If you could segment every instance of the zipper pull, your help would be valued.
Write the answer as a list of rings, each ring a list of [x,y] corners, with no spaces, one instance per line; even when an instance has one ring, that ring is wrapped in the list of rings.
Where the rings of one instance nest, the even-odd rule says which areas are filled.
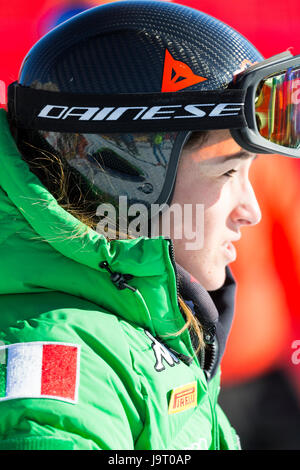
[[[133,287],[128,284],[127,285],[127,281],[132,279],[133,277],[132,275],[128,274],[124,274],[117,272],[113,272],[110,268],[107,261],[104,261],[99,264],[100,268],[107,270],[110,274],[110,278],[114,285],[120,290],[127,288],[135,292],[136,288]]]
[[[169,351],[170,351],[176,356],[183,362],[187,365],[190,366],[192,364],[193,360],[194,359],[190,356],[186,355],[182,353],[180,353],[173,349],[169,347],[168,346]]]

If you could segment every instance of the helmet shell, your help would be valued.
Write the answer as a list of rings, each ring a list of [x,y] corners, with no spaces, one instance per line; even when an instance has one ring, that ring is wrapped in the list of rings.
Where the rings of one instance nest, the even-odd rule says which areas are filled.
[[[41,84],[52,83],[61,91],[79,93],[116,93],[161,92],[165,54],[167,48],[173,59],[185,63],[195,74],[207,78],[202,82],[188,87],[188,89],[214,90],[224,88],[231,82],[235,73],[247,64],[262,60],[261,55],[244,37],[222,22],[204,13],[184,6],[162,1],[131,1],[115,2],[90,9],[74,17],[57,27],[41,39],[30,51],[24,61],[20,72],[19,83],[26,86],[30,86],[37,81]]]

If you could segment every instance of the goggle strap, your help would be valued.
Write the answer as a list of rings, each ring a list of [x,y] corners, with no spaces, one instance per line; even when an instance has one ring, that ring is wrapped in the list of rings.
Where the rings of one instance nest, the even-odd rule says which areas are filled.
[[[108,95],[65,93],[35,89],[22,86],[15,82],[8,87],[8,107],[17,128],[62,132],[105,133],[176,131],[210,130],[217,129],[238,129],[247,126],[244,112],[245,90],[239,89],[228,89],[217,91],[193,91],[158,93],[112,94]]]

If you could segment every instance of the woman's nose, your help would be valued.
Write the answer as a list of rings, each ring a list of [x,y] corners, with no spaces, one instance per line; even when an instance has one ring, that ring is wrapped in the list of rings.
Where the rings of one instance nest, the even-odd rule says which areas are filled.
[[[259,223],[261,219],[261,211],[257,200],[252,186],[250,182],[246,186],[243,190],[240,199],[232,213],[232,218],[234,222],[239,224],[239,226],[244,225],[255,225]]]

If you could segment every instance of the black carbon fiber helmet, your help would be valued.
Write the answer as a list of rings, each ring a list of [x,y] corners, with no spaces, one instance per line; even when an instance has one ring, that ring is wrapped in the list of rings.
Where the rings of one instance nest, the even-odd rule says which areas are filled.
[[[262,60],[262,56],[245,38],[228,26],[214,18],[196,10],[169,2],[132,0],[115,2],[90,9],[74,17],[52,30],[32,48],[23,62],[17,86],[24,90],[43,90],[44,94],[34,102],[36,95],[28,96],[28,106],[23,107],[21,123],[16,120],[20,138],[25,139],[34,146],[44,148],[57,154],[64,164],[71,166],[86,182],[99,200],[117,203],[119,195],[128,196],[128,203],[162,204],[170,201],[181,150],[192,130],[202,130],[201,126],[197,129],[180,129],[178,117],[186,117],[185,122],[192,122],[187,117],[174,115],[180,105],[174,105],[174,95],[189,93],[192,97],[194,91],[225,90],[233,81],[236,73],[246,66]],[[9,108],[12,121],[15,113],[13,90],[9,95]],[[169,97],[164,106],[155,107],[155,97]],[[29,103],[39,112],[38,119],[34,122],[32,108],[28,113]],[[171,120],[178,126],[165,131],[164,123]],[[127,126],[121,120],[126,117],[131,118],[131,125]],[[132,107],[128,107],[128,95],[141,101],[132,100]],[[223,128],[221,115],[214,126]],[[49,106],[47,99],[53,96],[56,100]],[[186,108],[195,113],[195,108]],[[70,107],[64,100],[70,100]],[[127,96],[126,107],[123,101]]]

